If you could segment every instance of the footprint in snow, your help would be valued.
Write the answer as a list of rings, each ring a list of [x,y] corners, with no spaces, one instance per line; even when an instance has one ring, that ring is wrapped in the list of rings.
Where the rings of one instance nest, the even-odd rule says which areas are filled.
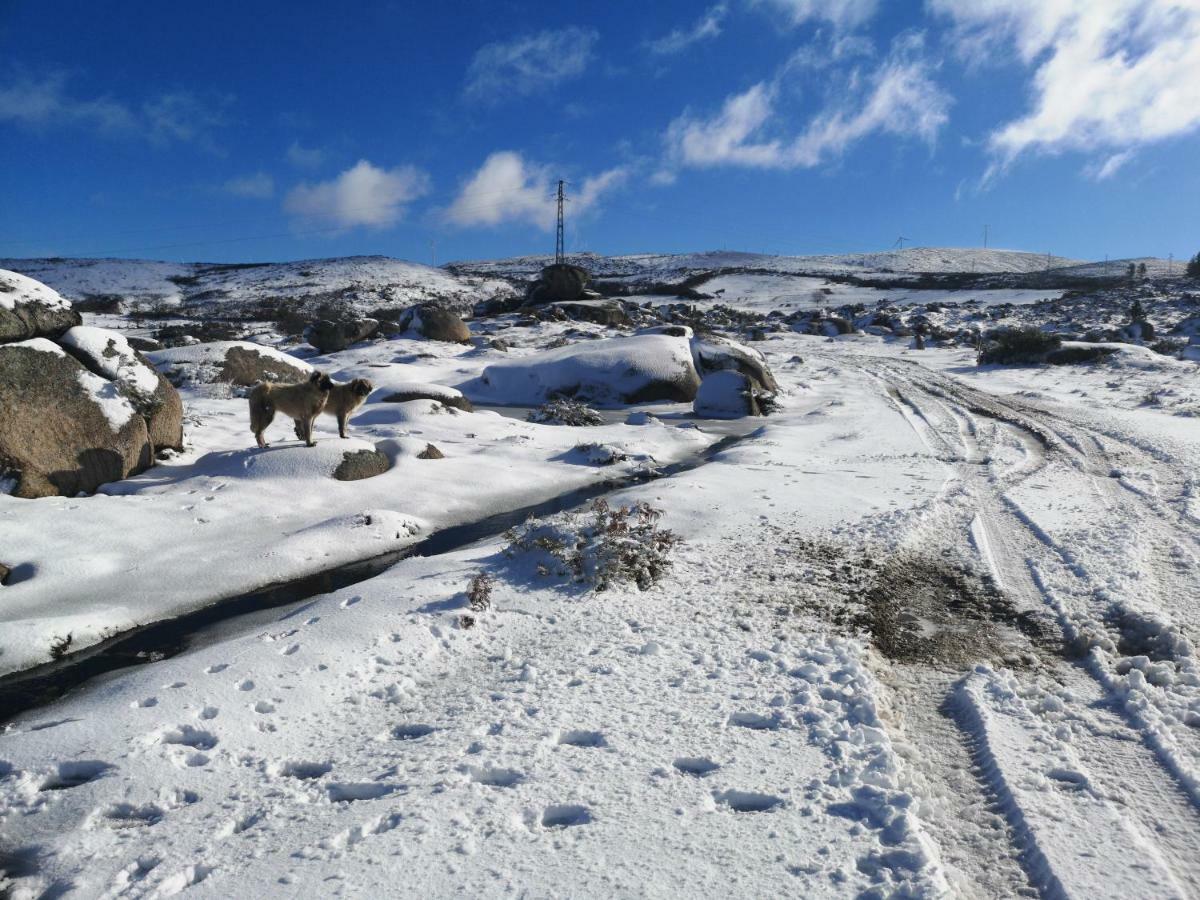
[[[156,706],[158,702],[156,697],[151,696],[143,699],[134,701],[130,704],[131,708],[150,708]]]
[[[543,812],[541,818],[542,826],[548,828],[563,828],[589,824],[593,819],[590,811],[586,806],[571,804],[548,806]]]
[[[280,655],[290,656],[298,651],[301,645],[298,643],[294,643],[285,647],[279,651]]]
[[[364,800],[377,799],[393,792],[396,788],[391,785],[374,782],[344,783],[334,782],[327,785],[326,792],[330,802],[350,802]]]
[[[772,809],[780,805],[784,802],[782,798],[773,795],[751,792],[734,790],[720,791],[713,794],[715,800],[737,812],[764,812]]]
[[[158,742],[164,744],[179,745],[189,747],[195,750],[210,750],[218,744],[218,738],[212,732],[187,724],[183,724],[173,728],[166,729],[158,735]]]
[[[729,715],[728,724],[754,730],[777,730],[781,724],[781,719],[777,714],[769,716],[746,712],[739,712]]]
[[[250,679],[246,679],[237,683],[237,689],[240,691],[247,692],[252,690],[256,687],[254,681]]]
[[[260,714],[268,714],[273,713],[277,710],[275,704],[266,700],[260,700],[255,703],[252,706],[253,711]]]
[[[331,763],[323,761],[310,761],[294,759],[283,759],[272,762],[268,768],[269,774],[306,780],[316,779],[332,771],[333,767]]]
[[[674,760],[673,765],[680,772],[697,777],[705,777],[720,768],[719,764],[709,759],[701,757],[681,757]]]
[[[362,600],[361,596],[356,595],[342,601],[340,605],[341,608],[345,609],[357,604]]]
[[[503,768],[464,766],[463,770],[470,776],[472,782],[493,787],[513,787],[525,780],[524,773],[511,769]]]
[[[598,748],[607,746],[606,739],[600,731],[578,730],[572,730],[560,733],[558,740],[558,744],[584,748]]]
[[[224,671],[229,668],[229,664],[221,663],[207,667],[204,671],[208,674],[216,674]]]
[[[418,723],[405,723],[394,726],[391,731],[391,734],[394,739],[405,741],[416,740],[432,734],[435,730],[432,726]]]
[[[42,782],[38,789],[40,791],[54,791],[70,789],[90,782],[100,777],[110,770],[115,768],[112,764],[97,760],[80,760],[63,762],[56,765],[51,773]]]
[[[206,706],[197,712],[197,717],[202,720],[210,720],[216,718],[219,713],[219,708],[212,706]]]

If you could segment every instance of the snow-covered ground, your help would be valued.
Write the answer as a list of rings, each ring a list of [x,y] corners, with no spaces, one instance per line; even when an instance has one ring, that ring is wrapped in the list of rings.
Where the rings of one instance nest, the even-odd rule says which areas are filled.
[[[978,367],[969,348],[911,349],[907,340],[856,334],[830,339],[780,329],[757,342],[780,385],[778,412],[743,424],[745,437],[694,467],[609,494],[609,506],[648,503],[679,538],[669,570],[645,590],[625,581],[598,591],[559,572],[553,557],[497,535],[436,556],[409,558],[359,585],[208,627],[179,654],[97,679],[49,705],[18,714],[0,736],[0,867],[14,896],[377,896],[385,893],[554,896],[1183,897],[1200,895],[1200,428],[1197,364],[1122,344],[1104,361],[1078,366]],[[302,448],[278,422],[271,451],[252,450],[243,400],[214,385],[185,388],[188,451],[95,497],[21,501],[0,495],[0,549],[19,548],[20,577],[0,589],[0,662],[8,672],[42,659],[68,632],[79,642],[262,585],[407,545],[443,527],[698,454],[728,431],[668,402],[606,413],[603,427],[532,425],[521,411],[460,413],[429,401],[381,402],[413,381],[460,387],[482,401],[532,402],[518,363],[534,357],[555,373],[566,353],[545,347],[614,333],[586,322],[528,322],[512,316],[472,324],[511,343],[512,350],[383,339],[307,362],[377,388],[342,442],[323,420],[316,449]],[[346,449],[374,448],[394,463],[386,474],[347,484],[328,477]],[[586,506],[551,519],[558,533],[581,533],[595,515]],[[490,575],[491,603],[470,607],[469,584]],[[626,457],[606,467],[583,444],[600,444]],[[432,442],[445,459],[416,458]]]

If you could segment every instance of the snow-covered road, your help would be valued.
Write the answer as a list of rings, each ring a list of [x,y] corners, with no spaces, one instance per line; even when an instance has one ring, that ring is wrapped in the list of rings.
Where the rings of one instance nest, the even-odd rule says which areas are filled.
[[[281,896],[413,894],[668,895],[1200,897],[1200,678],[1192,646],[1200,621],[1200,520],[1196,519],[1195,424],[1067,403],[1025,374],[965,373],[962,351],[903,352],[876,342],[784,336],[765,345],[787,402],[759,433],[692,471],[624,491],[609,502],[648,501],[683,539],[670,572],[647,592],[626,585],[597,594],[538,575],[534,561],[506,555],[503,538],[435,558],[406,560],[375,579],[311,601],[189,653],[117,675],[16,721],[0,739],[0,857],[15,893],[93,896]],[[481,571],[497,578],[491,607],[464,629],[465,587]]]

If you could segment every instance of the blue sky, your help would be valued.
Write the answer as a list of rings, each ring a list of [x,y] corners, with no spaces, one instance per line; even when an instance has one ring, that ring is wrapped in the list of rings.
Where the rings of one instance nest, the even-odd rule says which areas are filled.
[[[1200,9],[1190,0],[924,0],[729,0],[711,3],[609,1],[604,4],[213,2],[203,4],[0,1],[0,256],[103,255],[185,260],[242,261],[378,253],[429,262],[552,251],[553,182],[568,179],[568,249],[615,253],[731,248],[780,254],[886,249],[900,236],[925,246],[977,246],[990,225],[991,245],[1081,257],[1193,254],[1200,246]]]

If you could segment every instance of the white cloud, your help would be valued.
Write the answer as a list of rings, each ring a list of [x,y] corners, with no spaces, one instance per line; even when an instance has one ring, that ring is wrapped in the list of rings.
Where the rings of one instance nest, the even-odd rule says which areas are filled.
[[[402,166],[387,170],[376,167],[366,160],[360,160],[356,165],[330,180],[313,184],[304,183],[292,189],[285,198],[284,207],[293,216],[325,221],[344,227],[360,226],[381,227],[393,224],[402,217],[407,204],[430,191],[430,180],[428,174],[412,166]]]
[[[512,151],[498,151],[490,155],[476,173],[465,183],[451,206],[442,215],[447,222],[461,226],[493,226],[508,222],[525,222],[547,231],[554,227],[556,180],[548,167],[526,162],[520,154]],[[618,167],[584,179],[576,190],[569,191],[570,209],[576,215],[596,206],[602,195],[619,185],[628,177],[628,170]]]
[[[557,30],[548,30],[509,41],[487,44],[477,51],[467,71],[465,93],[471,99],[497,99],[509,94],[532,94],[583,73],[591,60],[593,47],[599,36],[595,30],[569,27]]]
[[[325,151],[319,148],[311,148],[305,147],[297,141],[293,141],[286,152],[286,160],[292,165],[297,168],[315,169],[323,163],[325,158]]]
[[[825,21],[840,29],[853,28],[863,24],[874,16],[878,8],[878,0],[751,0],[753,5],[769,7],[782,14],[790,25],[799,25],[814,20]]]
[[[212,130],[224,124],[223,108],[231,101],[227,98],[203,100],[187,92],[165,93],[149,99],[136,107],[105,96],[87,99],[72,96],[67,90],[67,74],[57,71],[39,79],[24,77],[0,89],[0,120],[32,128],[80,127],[91,128],[108,136],[137,136],[159,145],[178,143],[194,143],[214,151],[218,150],[211,137]]]
[[[1133,158],[1136,153],[1132,150],[1126,150],[1109,156],[1103,159],[1088,164],[1084,169],[1084,174],[1091,179],[1098,181],[1106,180],[1112,177]]]
[[[259,172],[250,175],[230,179],[225,182],[222,188],[225,192],[242,197],[258,199],[265,199],[273,196],[275,188],[273,176],[263,172]]]
[[[897,39],[891,54],[875,70],[864,75],[856,69],[847,75],[845,94],[830,102],[823,111],[812,117],[800,133],[782,137],[784,115],[779,109],[780,81],[761,82],[739,94],[727,98],[719,115],[701,120],[686,113],[670,124],[666,137],[669,158],[677,165],[696,167],[727,165],[784,169],[816,166],[843,153],[851,144],[873,133],[886,133],[904,137],[915,137],[932,144],[948,117],[950,98],[932,79],[929,65],[920,57],[921,37],[908,34]],[[790,67],[785,66],[782,77],[786,77]]]
[[[1075,151],[1106,156],[1085,169],[1094,178],[1110,177],[1130,158],[1122,152],[1200,128],[1200,4],[1194,0],[1011,0],[928,0],[930,9],[951,18],[956,27],[954,38],[961,52],[1001,61],[1015,53],[1020,62],[1034,68],[1030,108],[1024,115],[997,128],[987,139],[995,160],[988,175],[1002,171],[1018,157],[1029,152],[1057,153]]]
[[[678,53],[698,42],[719,36],[721,32],[721,25],[728,12],[726,3],[719,3],[706,11],[699,20],[688,29],[676,29],[663,37],[648,43],[648,47],[654,54],[667,55]]]

